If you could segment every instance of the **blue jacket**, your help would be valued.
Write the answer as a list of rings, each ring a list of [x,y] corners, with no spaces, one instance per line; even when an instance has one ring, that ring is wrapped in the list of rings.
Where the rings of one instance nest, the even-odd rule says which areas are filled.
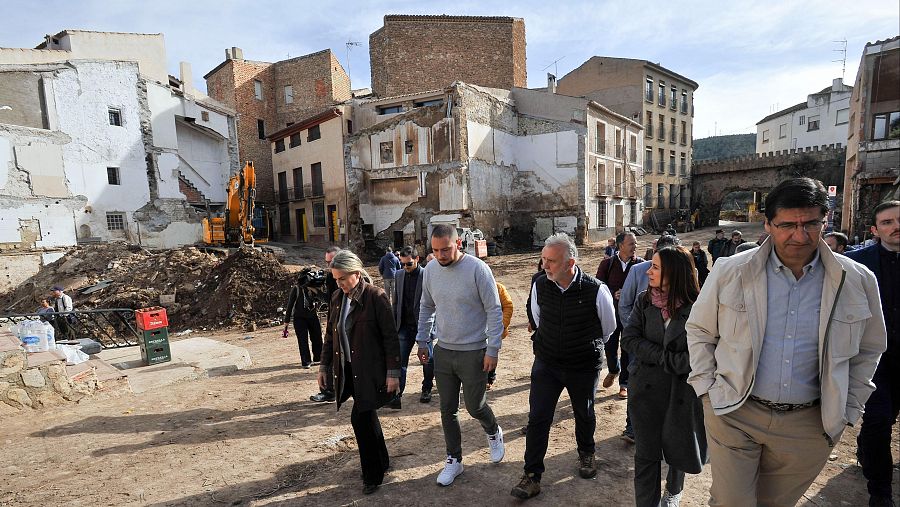
[[[400,270],[401,268],[399,261],[393,252],[387,252],[381,259],[379,263],[379,272],[384,279],[394,279],[396,271]]]
[[[649,287],[649,279],[647,273],[653,261],[648,260],[632,266],[621,290],[619,301],[619,316],[623,327],[627,327],[638,295]]]
[[[845,251],[845,256],[865,266],[874,273],[879,282],[882,283],[880,269],[880,263],[879,248],[881,248],[880,244],[876,243],[870,246],[850,251]]]

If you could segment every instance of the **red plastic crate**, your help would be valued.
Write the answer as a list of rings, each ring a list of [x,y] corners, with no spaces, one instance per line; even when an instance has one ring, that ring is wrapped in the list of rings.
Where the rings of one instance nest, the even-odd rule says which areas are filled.
[[[162,307],[151,307],[149,308],[140,309],[135,311],[135,315],[137,327],[141,330],[151,330],[168,327],[168,322],[166,309]]]

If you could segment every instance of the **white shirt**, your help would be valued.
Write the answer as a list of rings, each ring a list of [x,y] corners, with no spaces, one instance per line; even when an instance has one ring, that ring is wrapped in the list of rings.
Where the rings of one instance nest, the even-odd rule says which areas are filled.
[[[598,317],[601,323],[603,334],[602,340],[605,344],[611,335],[617,327],[613,297],[608,288],[605,284],[601,284],[598,289],[597,295],[595,303]],[[532,285],[530,297],[531,302],[532,316],[535,323],[539,328],[540,312],[540,307],[537,301],[537,290],[536,285]],[[576,265],[576,274],[569,286],[565,288],[561,287],[558,283],[553,282],[563,293],[579,281],[582,275],[582,271]]]

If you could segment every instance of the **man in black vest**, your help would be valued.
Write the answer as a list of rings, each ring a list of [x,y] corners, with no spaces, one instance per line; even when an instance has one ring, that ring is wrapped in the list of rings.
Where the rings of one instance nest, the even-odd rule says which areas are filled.
[[[536,326],[533,347],[535,358],[532,369],[529,403],[530,409],[527,429],[524,474],[518,485],[510,491],[513,496],[524,500],[540,494],[540,482],[544,467],[543,461],[548,445],[549,433],[559,396],[565,387],[574,411],[576,440],[579,456],[579,473],[584,479],[597,476],[594,462],[596,417],[594,410],[594,400],[604,356],[604,344],[617,326],[612,295],[606,286],[576,266],[577,250],[571,238],[562,232],[547,238],[542,253],[544,273],[532,286],[531,297],[532,317]]]

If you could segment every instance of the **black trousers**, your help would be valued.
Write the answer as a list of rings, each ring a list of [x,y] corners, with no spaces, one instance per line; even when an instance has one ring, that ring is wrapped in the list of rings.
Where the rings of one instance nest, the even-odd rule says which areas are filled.
[[[323,345],[321,325],[316,315],[302,315],[298,312],[294,314],[293,324],[298,343],[299,351],[303,365],[308,365],[313,361],[317,362],[321,360],[320,356]],[[310,355],[310,344],[312,348],[312,358]]]
[[[570,398],[574,414],[576,443],[579,454],[593,454],[595,450],[594,434],[596,426],[596,415],[594,409],[594,400],[597,388],[599,371],[593,369],[587,370],[566,370],[553,367],[535,357],[532,369],[529,401],[530,407],[526,437],[525,464],[524,469],[526,473],[533,473],[539,478],[545,469],[543,460],[547,450],[550,431],[559,397],[565,387]]]
[[[389,457],[379,419],[376,410],[358,410],[358,405],[355,401],[351,413],[351,422],[357,443],[364,483],[376,485],[382,484],[385,471],[389,466]],[[349,391],[353,396],[353,379],[351,363],[344,362],[343,366],[344,370],[344,389]]]
[[[900,365],[900,360],[895,356],[883,355],[873,378],[876,388],[866,403],[859,435],[857,440],[858,448],[858,456],[867,484],[869,495],[876,497],[891,497],[892,489],[893,461],[891,451],[892,426],[896,424],[900,407],[900,374],[896,373]]]
[[[636,507],[658,507],[661,496],[661,460],[648,460],[635,456],[634,486]],[[680,493],[683,489],[685,473],[669,465],[666,480],[666,489],[673,495]]]
[[[608,372],[612,374],[619,374],[618,382],[620,386],[627,388],[629,376],[627,366],[630,360],[628,353],[623,347],[619,355],[619,341],[623,328],[617,317],[617,327],[610,337],[604,348]],[[622,365],[626,366],[623,369]]]

